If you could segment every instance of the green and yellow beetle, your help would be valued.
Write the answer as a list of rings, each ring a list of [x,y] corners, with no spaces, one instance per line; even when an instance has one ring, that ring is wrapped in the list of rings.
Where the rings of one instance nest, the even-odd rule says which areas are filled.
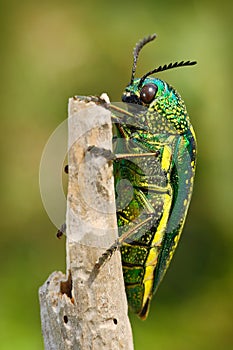
[[[150,76],[155,73],[178,67],[193,65],[197,62],[190,61],[182,62],[161,66],[147,73],[141,78],[134,78],[139,53],[144,45],[156,38],[155,34],[140,41],[135,47],[131,81],[123,93],[122,101],[127,103],[122,110],[110,105],[114,126],[114,135],[113,140],[115,157],[114,162],[114,172],[119,240],[102,256],[97,264],[98,269],[115,249],[120,246],[125,285],[129,308],[142,319],[147,318],[150,302],[160,283],[168,267],[178,243],[184,224],[192,193],[196,161],[196,137],[184,103],[177,91],[164,81]]]

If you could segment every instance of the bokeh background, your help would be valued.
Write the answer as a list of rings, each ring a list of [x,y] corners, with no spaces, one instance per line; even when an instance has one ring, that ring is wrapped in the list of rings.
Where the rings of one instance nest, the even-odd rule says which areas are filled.
[[[233,250],[232,177],[233,164],[232,149],[232,33],[233,1],[148,1],[122,1],[112,2],[101,0],[77,1],[30,1],[0,0],[1,79],[0,88],[1,147],[0,198],[1,203],[0,270],[1,283],[0,294],[0,348],[6,350],[19,349],[43,349],[39,315],[38,288],[53,270],[65,270],[65,240],[60,241],[55,238],[56,229],[50,221],[41,203],[38,180],[39,163],[44,146],[51,133],[67,117],[67,98],[75,94],[86,95],[107,92],[113,101],[119,101],[124,87],[129,81],[133,47],[139,39],[156,31],[158,39],[145,48],[140,58],[137,72],[139,76],[158,65],[178,60],[194,59],[198,61],[198,66],[173,70],[158,75],[175,86],[185,100],[197,135],[199,152],[197,173],[193,198],[181,242],[170,268],[153,302],[148,319],[144,322],[131,315],[136,350],[156,349],[191,350],[233,349],[233,281],[232,276]]]

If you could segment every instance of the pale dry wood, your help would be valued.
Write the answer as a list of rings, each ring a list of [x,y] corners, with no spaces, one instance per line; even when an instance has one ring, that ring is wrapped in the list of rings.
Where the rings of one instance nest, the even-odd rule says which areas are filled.
[[[45,350],[90,350],[115,350],[119,349],[132,350],[133,346],[131,329],[127,314],[127,305],[122,274],[120,254],[118,250],[95,277],[93,273],[94,264],[105,250],[117,238],[117,230],[112,169],[112,164],[103,157],[94,155],[87,151],[87,147],[93,145],[108,149],[112,148],[111,121],[110,114],[106,109],[91,102],[87,103],[70,98],[69,105],[69,177],[67,211],[67,276],[59,272],[54,272],[39,290],[42,328],[45,346]]]

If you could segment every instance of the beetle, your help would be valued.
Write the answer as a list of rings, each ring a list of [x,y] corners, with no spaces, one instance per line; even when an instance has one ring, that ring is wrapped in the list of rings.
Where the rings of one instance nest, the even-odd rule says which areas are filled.
[[[129,308],[142,319],[146,319],[153,294],[157,291],[173,256],[181,235],[191,198],[196,164],[196,137],[185,105],[179,93],[168,83],[151,75],[178,67],[190,66],[195,65],[196,61],[183,61],[161,66],[146,73],[140,78],[135,78],[135,72],[140,51],[148,43],[156,38],[156,33],[139,41],[134,48],[132,73],[130,82],[123,93],[124,109],[109,104],[107,108],[111,110],[114,127],[113,140],[114,149],[113,162],[119,238],[100,258],[94,268],[99,269],[118,247],[121,252],[123,273]]]

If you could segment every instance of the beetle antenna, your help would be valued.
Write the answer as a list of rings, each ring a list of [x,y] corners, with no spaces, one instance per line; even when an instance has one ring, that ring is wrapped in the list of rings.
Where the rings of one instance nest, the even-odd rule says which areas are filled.
[[[190,66],[197,64],[197,62],[196,61],[192,61],[188,60],[189,61],[184,61],[167,64],[158,67],[150,71],[143,76],[140,80],[138,87],[140,87],[145,79],[150,75],[156,73],[164,71],[175,68],[179,67]]]
[[[152,41],[156,38],[157,35],[155,33],[151,35],[148,35],[150,36],[144,38],[137,43],[133,51],[133,63],[131,79],[130,85],[131,83],[132,85],[135,75],[136,68],[139,54],[142,48],[148,43]]]

